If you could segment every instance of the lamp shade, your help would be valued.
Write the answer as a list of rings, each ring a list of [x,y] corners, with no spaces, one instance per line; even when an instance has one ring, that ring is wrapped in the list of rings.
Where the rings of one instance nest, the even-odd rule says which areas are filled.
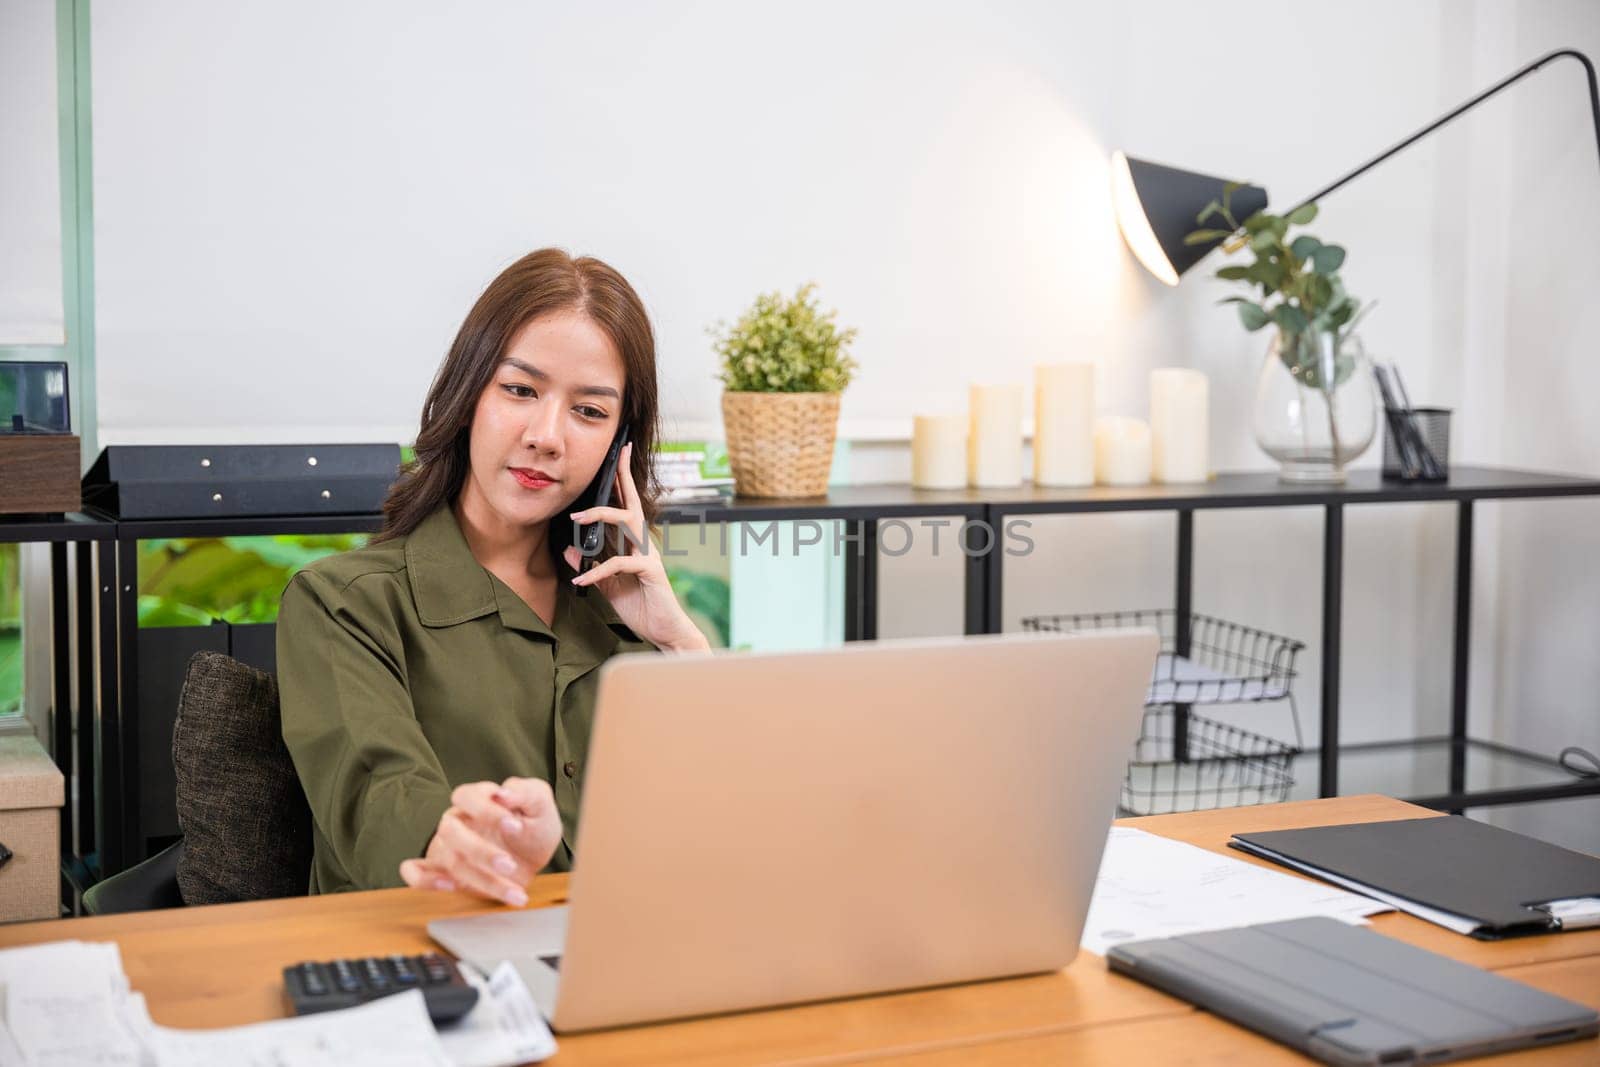
[[[1186,246],[1184,236],[1197,229],[1227,229],[1227,223],[1214,216],[1201,225],[1195,219],[1210,201],[1222,199],[1227,180],[1132,158],[1118,151],[1112,157],[1113,196],[1119,227],[1130,248],[1147,269],[1169,285],[1177,285],[1180,276],[1220,243],[1222,238]],[[1265,208],[1268,202],[1265,188],[1243,184],[1232,193],[1231,212],[1238,222]]]

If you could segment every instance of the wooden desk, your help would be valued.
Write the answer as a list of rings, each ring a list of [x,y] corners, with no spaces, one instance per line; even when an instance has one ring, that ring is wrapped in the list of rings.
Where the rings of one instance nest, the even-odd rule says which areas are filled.
[[[908,1064],[1155,1063],[1306,1063],[1298,1054],[1107,970],[1100,958],[1086,952],[1074,965],[1058,973],[564,1037],[556,1064],[652,1063],[657,1064],[838,1063],[869,1059]],[[388,891],[67,920],[0,927],[0,947],[69,938],[118,941],[132,986],[145,994],[156,1022],[181,1027],[220,1027],[282,1016],[280,968],[303,959],[428,950],[425,923],[436,916],[494,910],[495,906],[462,896]],[[1397,913],[1376,917],[1373,927],[1384,933],[1600,1008],[1600,930],[1493,943],[1477,942]],[[1128,820],[1126,824],[1258,863],[1224,844],[1233,832],[1437,815],[1388,798],[1364,796]],[[1506,1062],[1552,1064],[1600,1063],[1600,1044],[1590,1041],[1506,1057]],[[530,908],[564,900],[565,876],[538,879]]]

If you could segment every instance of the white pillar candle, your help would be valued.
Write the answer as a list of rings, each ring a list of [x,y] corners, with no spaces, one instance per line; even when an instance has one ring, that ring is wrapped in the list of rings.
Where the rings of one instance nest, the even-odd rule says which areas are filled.
[[[1022,429],[1023,387],[1015,384],[971,385],[969,397],[968,482],[971,486],[989,488],[1020,486],[1022,471]]]
[[[958,489],[967,486],[967,451],[968,417],[964,415],[916,415],[914,419],[912,450],[912,485],[917,488],[932,489]]]
[[[1035,369],[1035,425],[1033,441],[1033,480],[1036,485],[1070,487],[1092,485],[1094,480],[1094,367],[1088,363],[1039,364]]]
[[[1151,431],[1147,423],[1140,419],[1122,416],[1105,416],[1096,421],[1094,429],[1096,482],[1103,485],[1126,486],[1149,484],[1151,472]]]
[[[1209,478],[1208,442],[1208,380],[1202,372],[1183,368],[1164,368],[1151,371],[1150,378],[1150,399],[1153,477],[1159,483],[1197,483]]]

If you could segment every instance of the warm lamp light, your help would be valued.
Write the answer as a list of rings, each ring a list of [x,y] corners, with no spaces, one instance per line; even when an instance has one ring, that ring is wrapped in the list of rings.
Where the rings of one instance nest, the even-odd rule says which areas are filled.
[[[1206,255],[1222,238],[1191,245],[1184,244],[1184,236],[1200,227],[1195,217],[1211,200],[1222,201],[1227,180],[1133,158],[1117,150],[1112,157],[1112,193],[1119,227],[1132,252],[1149,271],[1166,284],[1176,286],[1181,275]],[[1267,206],[1266,190],[1244,184],[1232,192],[1231,211],[1239,221]],[[1221,220],[1208,220],[1206,227],[1222,227]]]

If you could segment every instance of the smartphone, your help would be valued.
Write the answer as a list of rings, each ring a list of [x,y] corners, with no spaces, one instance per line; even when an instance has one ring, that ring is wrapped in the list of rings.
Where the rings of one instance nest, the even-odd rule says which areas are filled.
[[[573,506],[573,512],[611,505],[622,450],[629,440],[628,424],[624,423],[619,429],[594,480]],[[605,524],[601,522],[580,523],[575,542],[582,553],[579,566],[579,574],[585,573],[594,564],[604,536]],[[588,586],[579,586],[577,592],[581,597],[587,594]]]

